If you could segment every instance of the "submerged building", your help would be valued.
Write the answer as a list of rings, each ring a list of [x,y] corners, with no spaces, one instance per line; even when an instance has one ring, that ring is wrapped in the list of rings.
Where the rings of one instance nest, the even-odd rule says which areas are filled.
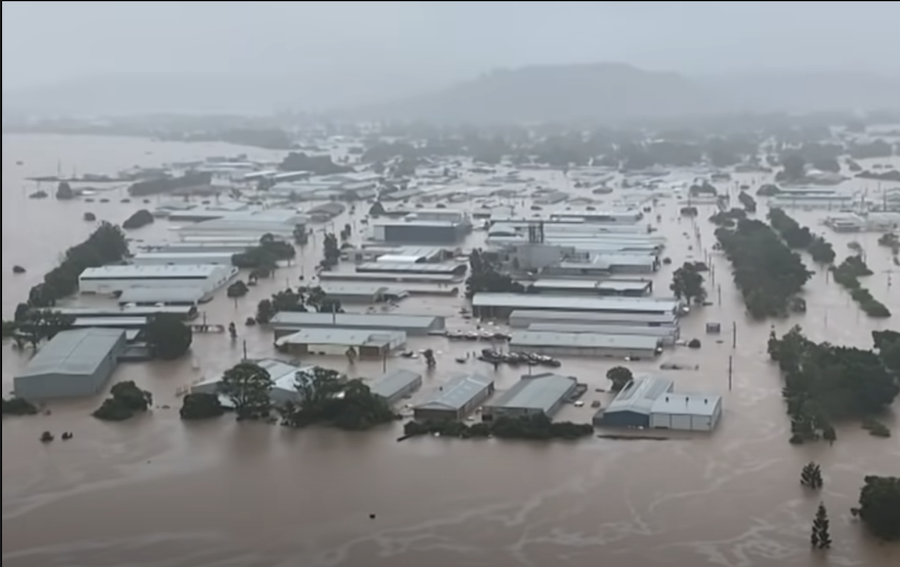
[[[578,385],[577,379],[573,377],[548,373],[525,376],[511,388],[501,394],[495,399],[484,405],[482,415],[483,420],[488,421],[498,418],[505,417],[516,418],[537,415],[552,417],[575,391]]]
[[[60,398],[87,397],[99,393],[105,386],[118,364],[118,358],[126,349],[126,331],[118,329],[85,328],[60,332],[37,352],[25,369],[14,377],[14,392],[16,397],[28,400],[38,400]]]
[[[368,383],[371,392],[385,400],[389,405],[393,405],[420,389],[423,383],[422,374],[404,369],[396,369],[387,372],[381,376],[374,379]]]
[[[431,399],[413,408],[415,419],[419,421],[434,420],[457,420],[465,418],[494,393],[494,381],[488,378],[477,374],[459,375],[441,388],[435,393]]]
[[[674,393],[674,381],[658,377],[645,377],[634,380],[618,393],[608,407],[595,415],[593,421],[596,427],[623,427],[668,429],[684,431],[711,431],[715,429],[722,415],[722,396],[707,394],[694,394]]]

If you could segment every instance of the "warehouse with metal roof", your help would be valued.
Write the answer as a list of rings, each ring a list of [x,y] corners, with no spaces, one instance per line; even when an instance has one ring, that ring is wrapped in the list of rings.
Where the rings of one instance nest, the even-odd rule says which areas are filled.
[[[126,332],[120,329],[85,328],[60,332],[39,350],[24,370],[14,377],[14,394],[20,398],[30,400],[83,397],[92,396],[103,389],[118,364],[118,356],[126,349]]]
[[[654,336],[587,333],[540,332],[531,331],[513,331],[508,347],[512,351],[522,351],[554,356],[576,356],[603,357],[636,360],[651,359],[661,354],[661,338]]]
[[[635,427],[646,428],[650,427],[652,410],[655,402],[662,396],[672,393],[674,389],[674,381],[654,376],[636,378],[619,392],[606,409],[599,412],[593,417],[594,426],[621,427]]]
[[[363,263],[356,266],[356,272],[361,273],[387,273],[420,274],[462,275],[466,273],[468,266],[463,263],[422,263],[375,261]]]
[[[393,351],[403,347],[406,343],[407,335],[402,331],[374,330],[330,327],[328,328],[308,328],[278,338],[275,343],[276,349],[280,352],[298,356],[315,354],[322,355],[345,355],[362,359],[383,359]]]
[[[514,328],[527,328],[536,323],[577,324],[584,324],[665,327],[678,326],[679,322],[678,315],[674,313],[660,314],[633,314],[590,312],[521,309],[510,312],[509,325]]]
[[[398,301],[405,298],[409,295],[406,291],[399,287],[391,287],[378,282],[323,282],[321,288],[329,298],[339,301],[343,304],[348,304],[352,303],[365,304],[379,303],[391,301]]]
[[[495,399],[484,405],[482,414],[483,420],[489,421],[501,417],[522,417],[536,415],[544,415],[550,418],[555,414],[570,395],[576,390],[578,383],[575,377],[558,375],[551,373],[546,373],[525,376],[511,388],[501,394]]]
[[[434,420],[457,420],[465,418],[494,393],[494,383],[492,379],[473,373],[458,376],[452,379],[435,393],[430,400],[414,407],[414,418],[419,421]]]
[[[401,331],[412,336],[422,336],[443,331],[445,327],[445,319],[439,316],[425,315],[346,313],[278,312],[270,321],[271,325],[275,332],[276,338],[308,328],[335,328]]]
[[[595,325],[548,323],[533,323],[526,329],[531,332],[583,333],[613,335],[632,335],[657,337],[663,346],[674,346],[680,337],[680,328],[676,326],[654,327],[649,326],[607,325]]]
[[[499,293],[483,292],[475,294],[472,300],[473,311],[476,316],[487,317],[508,317],[512,311],[524,309],[531,310],[613,313],[623,315],[664,315],[677,313],[681,303],[675,298],[663,298],[585,297],[566,295]]]
[[[132,304],[140,306],[155,305],[186,306],[195,306],[211,299],[212,296],[199,287],[176,287],[170,288],[136,287],[123,290],[118,299],[119,305],[127,305]]]
[[[371,393],[384,399],[389,405],[393,405],[415,392],[421,387],[423,382],[421,374],[407,369],[393,369],[374,379],[368,383]]]
[[[668,393],[668,392],[656,399],[651,408],[650,421],[651,428],[687,431],[713,431],[717,426],[722,414],[722,399],[719,395]]]

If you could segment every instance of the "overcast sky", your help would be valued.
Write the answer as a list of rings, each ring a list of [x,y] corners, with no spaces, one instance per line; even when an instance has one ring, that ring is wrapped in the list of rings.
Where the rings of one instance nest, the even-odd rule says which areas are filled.
[[[363,68],[455,75],[476,73],[486,68],[541,63],[601,61],[622,61],[654,69],[694,72],[725,71],[733,68],[858,67],[881,68],[900,65],[900,3],[890,2],[281,2],[2,2],[2,76],[4,89],[78,77],[127,73],[268,74],[305,71],[326,68],[336,72],[353,72]]]

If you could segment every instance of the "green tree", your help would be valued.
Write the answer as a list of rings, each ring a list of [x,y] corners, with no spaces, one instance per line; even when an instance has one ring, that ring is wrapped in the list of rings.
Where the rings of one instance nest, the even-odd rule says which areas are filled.
[[[801,474],[801,484],[806,487],[815,490],[820,490],[824,485],[820,465],[813,462],[811,462],[803,467]]]
[[[152,318],[148,323],[144,331],[145,338],[153,356],[163,360],[173,360],[184,356],[190,349],[192,342],[192,330],[181,321],[177,316],[169,314],[161,314]]]
[[[670,286],[670,289],[678,299],[683,299],[687,302],[700,304],[704,302],[707,296],[704,284],[705,279],[698,269],[697,264],[692,262],[685,262],[683,266],[677,269],[673,274],[673,280]]]
[[[301,427],[317,423],[325,424],[349,430],[365,430],[380,424],[391,422],[397,417],[383,399],[372,393],[366,384],[360,380],[348,380],[335,370],[316,367],[298,374],[295,385],[299,398],[298,403],[288,403],[279,409],[284,424],[293,427]]]
[[[224,408],[221,403],[218,395],[205,393],[190,393],[183,396],[182,406],[179,411],[181,419],[188,420],[192,420],[207,419],[221,416],[224,412]]]
[[[830,524],[824,503],[820,503],[813,521],[810,538],[812,547],[821,550],[827,550],[831,548],[832,542],[829,531]]]
[[[631,370],[622,366],[617,366],[608,370],[606,376],[612,383],[611,391],[618,392],[625,388],[634,378]]]
[[[230,399],[234,407],[238,419],[252,419],[268,417],[271,407],[270,393],[274,386],[274,382],[266,369],[255,363],[244,361],[225,371],[218,387],[218,392]]]
[[[900,541],[900,477],[883,477],[871,475],[864,478],[864,485],[861,489],[859,499],[859,507],[851,510],[855,516],[860,518],[870,533],[880,539],[887,541]]]

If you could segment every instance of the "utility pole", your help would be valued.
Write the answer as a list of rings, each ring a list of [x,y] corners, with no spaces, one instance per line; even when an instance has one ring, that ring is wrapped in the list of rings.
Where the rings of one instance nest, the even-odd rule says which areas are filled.
[[[247,361],[248,359],[247,346],[247,341],[243,339],[242,345],[243,357],[242,361]]]
[[[737,341],[737,327],[736,322],[733,322],[733,349],[736,349]]]
[[[722,307],[721,306],[722,302],[721,288],[721,285],[718,285],[717,288],[718,306]]]
[[[733,386],[733,356],[730,355],[728,359],[728,390],[732,392]]]

